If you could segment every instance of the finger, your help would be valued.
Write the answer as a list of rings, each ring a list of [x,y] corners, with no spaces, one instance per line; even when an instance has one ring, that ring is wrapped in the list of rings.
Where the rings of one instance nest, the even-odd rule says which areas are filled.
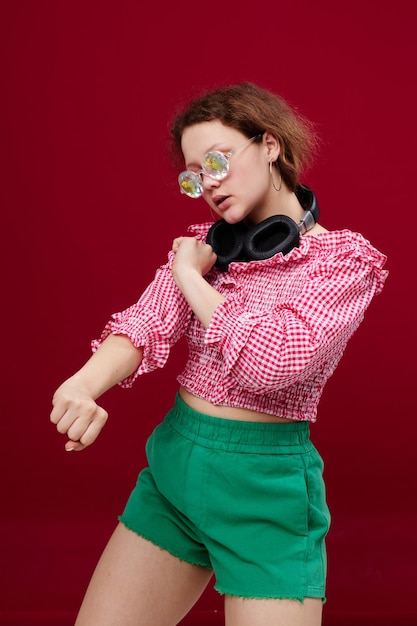
[[[60,404],[56,404],[53,408],[50,414],[50,421],[55,424],[59,424],[58,423],[62,418],[66,411],[66,407],[65,407]]]
[[[96,414],[104,410],[96,404],[94,400],[91,399],[87,401],[63,402],[56,406],[51,415],[51,419],[56,425],[57,430],[62,434],[67,433],[74,423],[79,419],[85,420],[85,428],[87,428],[89,423],[93,420]],[[76,441],[77,441],[79,436],[70,437]],[[77,435],[82,433],[76,433]]]
[[[79,441],[83,446],[88,446],[92,444],[96,440],[105,424],[106,418],[102,420],[96,420],[90,424],[88,428],[82,436]]]
[[[103,409],[99,408],[94,416],[94,419],[89,420],[84,417],[77,419],[68,431],[68,437],[73,441],[80,442],[85,446],[90,445],[93,443],[104,426],[107,420],[108,416],[107,412]]]
[[[72,408],[67,411],[58,422],[55,427],[60,434],[68,434],[69,437],[75,441],[77,441],[81,435],[86,429],[93,418],[93,413],[89,413],[86,411],[82,414],[76,409]]]
[[[177,252],[181,243],[181,242],[183,239],[183,237],[178,237],[173,240],[172,249],[175,252]]]
[[[65,445],[65,449],[67,452],[74,451],[80,451],[87,447],[80,442],[76,442],[69,440]]]
[[[100,407],[96,406],[96,410],[91,414],[87,414],[80,416],[76,419],[73,422],[66,432],[67,432],[69,438],[73,441],[80,441],[84,444],[88,442],[84,440],[87,433],[94,423],[99,428],[98,432],[102,429],[107,419],[108,415],[106,411]],[[93,427],[93,432],[95,432],[95,427]]]

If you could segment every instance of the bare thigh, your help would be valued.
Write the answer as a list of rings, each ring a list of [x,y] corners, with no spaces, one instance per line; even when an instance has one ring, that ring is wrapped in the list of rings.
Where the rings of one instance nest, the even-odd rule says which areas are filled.
[[[321,626],[322,614],[322,600],[314,598],[305,598],[303,603],[292,600],[266,599],[250,599],[226,596],[225,601],[225,622],[226,626],[253,626],[256,624],[264,626]]]
[[[106,547],[94,573],[87,591],[76,622],[76,626],[174,626],[184,617],[196,602],[209,582],[212,572],[205,568],[189,564],[180,560],[119,524]]]

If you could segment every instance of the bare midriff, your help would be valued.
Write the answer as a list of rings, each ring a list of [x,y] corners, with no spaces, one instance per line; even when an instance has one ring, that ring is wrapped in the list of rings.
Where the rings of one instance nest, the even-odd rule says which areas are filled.
[[[189,407],[201,413],[225,419],[245,421],[266,422],[277,423],[293,422],[293,420],[286,418],[269,414],[246,409],[220,405],[214,405],[207,401],[194,395],[183,387],[180,387],[179,392],[181,398]]]

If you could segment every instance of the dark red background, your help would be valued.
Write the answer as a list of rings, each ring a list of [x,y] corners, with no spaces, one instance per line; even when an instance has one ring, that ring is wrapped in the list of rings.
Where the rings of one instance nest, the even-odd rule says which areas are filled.
[[[323,455],[333,524],[328,540],[329,572],[326,624],[417,624],[416,468],[413,440],[416,432],[415,385],[415,219],[416,5],[412,0],[287,2],[154,3],[46,0],[1,2],[1,185],[3,305],[1,424],[2,452],[0,606],[1,624],[70,624],[94,567],[144,461],[144,441],[174,400],[176,374],[186,356],[183,343],[176,347],[166,369],[140,380],[132,390],[113,389],[101,400],[112,416],[97,443],[82,454],[64,454],[64,441],[49,423],[51,397],[56,386],[88,359],[90,339],[98,335],[110,314],[131,304],[151,279],[156,266],[164,261],[173,237],[183,233],[187,224],[209,218],[204,203],[179,196],[176,186],[176,173],[168,160],[168,126],[174,109],[197,90],[248,79],[279,93],[318,125],[323,144],[316,165],[303,179],[318,193],[324,227],[358,229],[388,256],[390,275],[384,292],[373,303],[324,394],[312,438]],[[222,600],[210,587],[187,621],[221,623]]]

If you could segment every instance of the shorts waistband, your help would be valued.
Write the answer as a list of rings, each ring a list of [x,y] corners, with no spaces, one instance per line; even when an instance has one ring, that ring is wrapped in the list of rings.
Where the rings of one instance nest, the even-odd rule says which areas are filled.
[[[168,413],[165,420],[173,429],[183,436],[203,446],[214,449],[225,449],[267,454],[272,453],[294,454],[306,452],[311,449],[312,445],[310,441],[310,426],[308,421],[278,423],[234,420],[215,417],[196,411],[187,405],[177,393],[175,405]]]

